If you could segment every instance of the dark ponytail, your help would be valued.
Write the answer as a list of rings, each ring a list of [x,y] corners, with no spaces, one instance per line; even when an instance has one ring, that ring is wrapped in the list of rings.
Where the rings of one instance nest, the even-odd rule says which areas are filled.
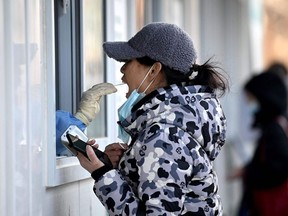
[[[219,67],[214,64],[216,63],[210,63],[210,59],[209,59],[202,65],[200,65],[194,64],[191,69],[191,74],[196,73],[194,72],[199,73],[194,77],[196,78],[192,79],[190,83],[194,85],[203,85],[208,86],[212,89],[217,90],[220,94],[221,95],[225,94],[225,93],[228,88],[228,79],[219,71],[224,71]]]
[[[191,85],[202,85],[207,86],[216,91],[222,96],[228,88],[228,79],[224,75],[220,73],[220,70],[223,71],[220,67],[216,66],[216,64],[209,61],[212,59],[208,59],[203,65],[193,64],[189,72],[185,74],[183,72],[169,68],[162,64],[162,67],[165,74],[168,85],[175,84],[180,84],[185,83]],[[142,58],[138,58],[137,61],[145,65],[149,66],[153,65],[156,61],[148,57],[144,57]]]

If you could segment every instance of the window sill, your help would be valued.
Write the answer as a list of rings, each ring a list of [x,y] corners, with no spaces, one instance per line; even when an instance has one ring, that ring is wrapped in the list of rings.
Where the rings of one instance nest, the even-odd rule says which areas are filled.
[[[48,169],[47,182],[46,186],[49,187],[54,187],[65,184],[80,181],[86,179],[91,178],[91,174],[87,171],[80,165],[79,161],[76,156],[69,157],[65,156],[57,157],[54,156],[54,163],[49,162]],[[99,138],[98,137],[97,142],[99,145],[99,149],[104,150],[106,144],[109,143],[109,139],[105,138]],[[55,147],[56,145],[51,145],[51,149],[53,146],[53,150],[50,151],[51,156],[49,157],[52,158],[55,153]]]

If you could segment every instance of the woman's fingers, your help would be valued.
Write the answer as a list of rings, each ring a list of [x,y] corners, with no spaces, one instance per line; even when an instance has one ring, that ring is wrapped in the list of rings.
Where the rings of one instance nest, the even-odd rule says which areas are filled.
[[[98,148],[99,146],[99,144],[97,144],[95,139],[91,139],[93,140],[90,140],[86,143],[89,145],[95,148]]]
[[[88,171],[91,172],[88,170],[90,170],[89,166],[90,162],[82,153],[78,152],[77,157],[80,163],[80,165]]]
[[[94,151],[92,147],[93,146],[87,145],[86,148],[86,152],[88,157],[92,164],[93,163],[97,163],[99,160]]]
[[[94,139],[90,139],[92,140],[88,140],[87,143],[88,145],[92,145],[96,143],[96,140]]]
[[[78,152],[77,157],[82,167],[86,169],[87,171],[91,173],[97,169],[105,165],[104,164],[101,160],[100,162],[99,158],[96,155],[93,149],[94,148],[98,148],[99,146],[94,139],[87,142],[86,151],[88,158],[86,157],[82,154]],[[112,143],[106,147],[104,152],[107,154],[114,168],[118,166],[120,159],[125,151],[127,150],[128,146],[127,144],[121,143]]]
[[[109,158],[112,163],[113,167],[116,168],[118,166],[120,159],[125,151],[127,150],[128,146],[127,144],[121,144],[120,146],[120,143],[113,143],[106,146],[104,153],[105,152],[108,156]]]
[[[109,158],[113,166],[113,168],[117,168],[121,157],[119,156],[113,156],[109,157]]]
[[[98,158],[95,153],[93,149],[94,148],[89,145],[86,146],[86,151],[88,158],[87,158],[82,154],[79,151],[77,157],[79,161],[81,166],[87,170],[87,171],[91,173],[96,170],[105,165],[104,164],[104,163],[98,159]]]
[[[124,151],[128,149],[128,145],[123,143],[114,143],[107,145],[105,149],[105,151],[108,150],[106,151],[113,150],[119,150]]]

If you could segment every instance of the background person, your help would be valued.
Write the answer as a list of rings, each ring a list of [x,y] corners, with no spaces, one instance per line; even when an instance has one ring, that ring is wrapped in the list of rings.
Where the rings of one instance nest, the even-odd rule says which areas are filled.
[[[239,215],[259,215],[263,216],[270,215],[276,215],[283,216],[288,214],[288,171],[287,167],[288,161],[288,138],[286,133],[288,129],[287,116],[287,92],[285,84],[278,75],[271,70],[275,67],[271,67],[266,71],[258,75],[251,78],[245,85],[246,96],[250,104],[254,104],[253,120],[252,127],[260,129],[260,135],[256,142],[256,149],[252,158],[248,164],[244,168],[242,173],[243,177],[244,188],[243,199],[239,211]]]
[[[283,63],[279,62],[275,62],[271,64],[268,69],[267,72],[269,72],[273,73],[277,75],[284,81],[285,85],[287,85],[287,78],[288,72],[286,67]]]

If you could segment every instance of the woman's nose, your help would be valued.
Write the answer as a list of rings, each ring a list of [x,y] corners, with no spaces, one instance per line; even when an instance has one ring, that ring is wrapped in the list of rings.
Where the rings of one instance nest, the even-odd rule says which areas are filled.
[[[125,64],[120,68],[120,71],[123,75],[124,73],[124,71],[126,67],[126,64]]]

